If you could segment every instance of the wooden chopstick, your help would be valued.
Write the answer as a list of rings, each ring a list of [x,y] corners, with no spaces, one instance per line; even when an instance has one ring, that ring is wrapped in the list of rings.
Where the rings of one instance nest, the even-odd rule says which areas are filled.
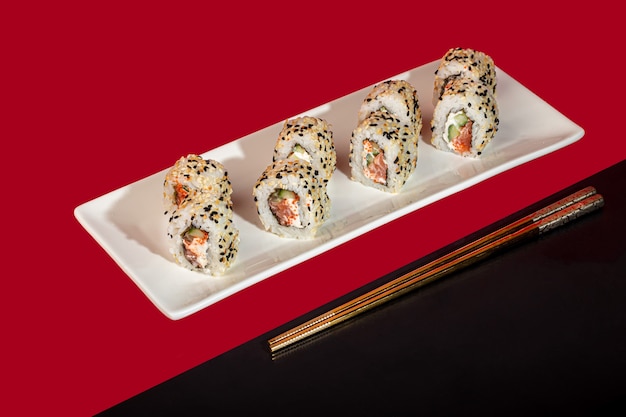
[[[461,247],[441,257],[395,279],[273,338],[268,341],[271,352],[274,353],[377,306],[446,275],[469,265],[491,254],[497,250],[521,240],[544,233],[587,213],[602,207],[604,203],[603,197],[596,193],[595,187],[587,187],[544,208],[500,228]]]

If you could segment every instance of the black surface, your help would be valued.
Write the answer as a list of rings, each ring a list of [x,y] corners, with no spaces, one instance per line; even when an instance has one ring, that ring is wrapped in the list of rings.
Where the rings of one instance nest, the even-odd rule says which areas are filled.
[[[103,412],[101,416],[208,415],[415,415],[580,416],[626,415],[626,197],[625,192],[626,162],[622,162],[489,228],[496,227],[588,185],[594,185],[607,202],[603,208],[539,238],[489,258],[372,311],[272,359],[266,340],[398,275],[399,271],[249,342]],[[453,246],[406,267],[417,266],[441,254]],[[467,239],[483,234],[482,230]]]

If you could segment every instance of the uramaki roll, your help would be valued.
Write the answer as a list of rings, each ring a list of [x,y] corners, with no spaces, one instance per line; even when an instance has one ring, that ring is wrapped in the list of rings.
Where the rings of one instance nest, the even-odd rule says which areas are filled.
[[[253,189],[253,195],[259,217],[265,230],[282,237],[301,239],[310,239],[314,238],[318,230],[330,215],[331,202],[327,192],[325,183],[315,174],[315,170],[312,165],[305,161],[294,159],[284,159],[271,163],[259,177]]]
[[[229,199],[232,193],[232,187],[227,172],[222,164],[215,160],[209,159],[205,160],[200,156],[196,154],[189,154],[178,159],[172,168],[169,169],[164,179],[163,198],[165,210],[172,210],[191,201],[193,201],[199,193],[213,193]]]
[[[233,222],[232,202],[219,194],[211,193],[197,194],[193,200],[173,210],[169,218],[167,231],[170,247],[170,251],[176,263],[190,270],[217,276],[223,275],[235,262],[239,245],[239,232]]]
[[[449,80],[444,89],[442,96],[437,102],[431,122],[432,137],[431,142],[437,149],[454,153],[466,157],[478,157],[497,133],[499,122],[499,112],[497,102],[490,88],[479,82],[469,79],[456,78]]]
[[[393,193],[399,192],[415,169],[418,157],[417,140],[414,131],[390,113],[385,111],[374,111],[352,131],[350,146],[349,163],[351,170],[351,180],[359,182],[364,185],[383,191]]]
[[[387,111],[400,120],[400,122],[414,129],[416,136],[419,136],[422,128],[422,118],[418,95],[416,89],[408,81],[402,80],[388,80],[375,85],[363,101],[359,110],[358,121],[359,123],[366,119],[370,114],[376,111]]]
[[[273,161],[292,158],[303,160],[311,164],[316,173],[324,182],[328,182],[336,168],[336,153],[333,138],[333,133],[330,126],[324,119],[308,116],[304,116],[287,120],[284,124],[275,145],[273,156]]]
[[[176,263],[188,269],[212,275],[223,275],[235,260],[238,251],[239,233],[233,222],[232,199],[231,201],[232,186],[225,168],[219,161],[204,158],[195,154],[189,154],[178,159],[172,168],[165,175],[163,194],[164,213],[168,218],[167,234],[170,252]]]
[[[496,69],[493,59],[488,55],[483,52],[468,48],[450,48],[442,58],[435,73],[435,77],[432,101],[434,106],[443,94],[445,86],[449,81],[458,78],[469,78],[488,87],[495,98],[497,82]]]

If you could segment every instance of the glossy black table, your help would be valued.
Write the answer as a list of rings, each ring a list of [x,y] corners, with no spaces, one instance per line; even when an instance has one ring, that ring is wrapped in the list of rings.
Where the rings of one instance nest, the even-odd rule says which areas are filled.
[[[257,338],[103,412],[101,416],[208,415],[422,415],[426,416],[471,415],[525,416],[534,415],[625,415],[626,405],[626,173],[626,161],[605,170],[553,196],[433,254],[309,314]],[[266,340],[440,255],[449,250],[587,185],[594,185],[607,202],[603,208],[536,239],[514,247],[413,292],[272,358]]]

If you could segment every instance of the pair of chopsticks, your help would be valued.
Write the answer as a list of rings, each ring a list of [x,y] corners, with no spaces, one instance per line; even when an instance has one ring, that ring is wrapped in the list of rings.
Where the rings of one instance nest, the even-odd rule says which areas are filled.
[[[275,353],[369,310],[417,288],[476,262],[507,246],[544,233],[604,206],[604,200],[594,187],[587,187],[546,207],[519,219],[444,255],[364,294],[273,338],[268,341],[271,352]]]

